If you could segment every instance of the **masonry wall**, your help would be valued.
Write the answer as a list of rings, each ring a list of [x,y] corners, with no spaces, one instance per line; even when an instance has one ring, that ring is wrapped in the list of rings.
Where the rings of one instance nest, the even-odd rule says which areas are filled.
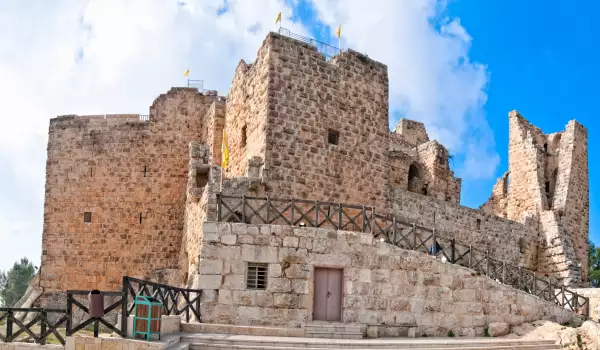
[[[394,190],[392,197],[392,212],[399,219],[410,224],[414,223],[421,226],[436,230],[436,232],[447,237],[454,238],[463,244],[472,244],[475,248],[483,250],[489,249],[490,255],[498,259],[503,260],[516,266],[521,266],[535,270],[537,265],[538,234],[536,228],[513,221],[505,219],[466,207],[457,205],[433,198],[402,190]]]
[[[490,199],[480,208],[484,211],[520,222],[528,220],[536,223],[540,234],[540,244],[537,263],[539,272],[552,275],[566,285],[576,285],[587,280],[587,274],[589,218],[589,189],[587,149],[587,131],[581,124],[571,120],[567,125],[565,131],[546,135],[538,128],[531,124],[516,111],[511,111],[509,115],[509,170],[495,185]]]
[[[485,326],[491,322],[499,321],[515,324],[541,319],[550,319],[561,323],[569,320],[574,314],[565,309],[481,276],[474,276],[471,271],[451,264],[445,264],[429,256],[374,241],[371,234],[269,225],[254,225],[206,222],[204,226],[204,236],[201,256],[199,286],[204,294],[201,309],[205,323],[248,325],[271,325],[297,327],[312,320],[313,309],[314,267],[343,268],[343,288],[342,321],[348,323],[400,325],[412,324],[416,329],[416,335],[446,336],[449,330],[463,336],[483,335]],[[268,263],[267,290],[246,290],[245,279],[247,261]]]
[[[230,156],[230,165],[225,172],[226,177],[244,176],[248,158],[255,156],[265,158],[266,149],[265,129],[269,107],[268,103],[269,93],[268,85],[271,78],[269,74],[269,62],[270,48],[264,44],[258,51],[256,62],[247,65],[242,59],[238,65],[227,100],[225,120],[225,129],[227,137]]]
[[[265,167],[268,171],[270,191],[282,196],[378,205],[385,203],[388,174],[386,157],[388,126],[388,86],[387,67],[360,54],[350,50],[328,61],[314,47],[271,32],[262,47],[268,47],[269,101],[266,132],[267,137]],[[339,134],[338,144],[329,144],[328,137],[329,131]]]
[[[148,278],[170,269],[177,269],[179,264],[186,188],[188,177],[188,141],[201,138],[202,118],[216,96],[204,96],[195,89],[174,88],[156,99],[150,109],[150,121],[143,122],[136,116],[65,116],[52,119],[50,123],[48,149],[42,256],[40,282],[46,293],[69,289],[90,290],[119,290],[123,275]],[[91,212],[91,223],[84,223],[84,212]]]

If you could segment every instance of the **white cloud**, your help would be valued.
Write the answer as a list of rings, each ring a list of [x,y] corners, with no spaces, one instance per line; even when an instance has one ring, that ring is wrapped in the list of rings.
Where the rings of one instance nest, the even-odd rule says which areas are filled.
[[[487,98],[486,87],[489,77],[484,65],[471,62],[468,55],[472,39],[458,18],[440,18],[446,3],[433,0],[404,1],[392,0],[357,0],[347,1],[325,0],[312,0],[321,20],[334,32],[338,24],[342,24],[342,45],[367,54],[371,57],[388,65],[392,127],[398,120],[397,114],[425,122],[430,137],[435,138],[465,160],[457,169],[460,176],[473,179],[492,176],[500,158],[495,151],[493,136],[482,113],[482,107]]]
[[[309,29],[291,21],[292,10],[280,0],[65,0],[2,0],[0,4],[0,98],[2,105],[2,126],[0,130],[0,269],[8,267],[21,256],[27,256],[39,265],[42,231],[46,146],[49,119],[62,114],[147,113],[152,100],[172,86],[185,86],[184,71],[190,67],[192,79],[203,79],[205,88],[227,92],[236,66],[241,58],[252,61],[267,32],[276,28],[274,21],[277,12],[282,11],[285,25],[294,32],[307,35]],[[485,140],[469,137],[467,129],[472,119],[480,122],[479,107],[485,100],[483,89],[487,81],[484,66],[470,64],[468,57],[470,38],[458,20],[445,21],[440,32],[433,30],[428,21],[439,6],[432,0],[399,1],[350,0],[341,2],[318,2],[317,7],[325,23],[335,28],[341,20],[344,43],[389,65],[392,108],[406,107],[407,116],[425,121],[431,132],[456,151],[469,155],[476,154],[468,145],[477,145],[476,151],[490,146]]]
[[[8,0],[0,2],[0,99],[2,103],[2,127],[0,131],[0,269],[6,268],[23,255],[39,264],[42,232],[46,147],[49,118],[63,114],[148,113],[148,108],[156,97],[171,87],[185,85],[184,71],[190,67],[192,79],[203,79],[205,88],[218,90],[226,95],[239,60],[252,61],[267,32],[276,28],[274,22],[277,12],[282,11],[286,24],[298,33],[307,33],[302,26],[291,21],[292,10],[278,0],[244,1],[227,1],[227,11],[218,16],[216,12],[226,4],[221,0],[173,1],[161,0],[93,0],[87,1],[65,0]]]

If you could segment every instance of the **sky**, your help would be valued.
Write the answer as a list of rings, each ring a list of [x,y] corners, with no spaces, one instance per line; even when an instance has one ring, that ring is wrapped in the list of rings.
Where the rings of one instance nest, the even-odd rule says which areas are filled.
[[[2,106],[0,134],[0,269],[8,268],[24,255],[39,266],[42,231],[46,150],[49,118],[66,114],[147,113],[153,99],[173,86],[186,86],[183,72],[189,68],[191,78],[204,80],[204,87],[226,95],[239,59],[252,62],[267,33],[278,28],[274,22],[279,10],[283,13],[282,25],[294,32],[336,45],[335,28],[342,26],[342,47],[362,52],[388,65],[390,96],[390,128],[402,117],[423,121],[430,136],[445,144],[454,156],[452,167],[463,180],[461,204],[476,208],[488,199],[494,182],[507,170],[508,112],[516,109],[546,133],[562,131],[569,120],[576,119],[588,127],[590,162],[590,238],[600,244],[595,197],[598,189],[592,179],[599,169],[592,161],[600,146],[594,137],[600,131],[593,97],[600,77],[593,24],[600,5],[590,1],[572,3],[555,1],[477,0],[55,0],[0,0],[0,102]]]

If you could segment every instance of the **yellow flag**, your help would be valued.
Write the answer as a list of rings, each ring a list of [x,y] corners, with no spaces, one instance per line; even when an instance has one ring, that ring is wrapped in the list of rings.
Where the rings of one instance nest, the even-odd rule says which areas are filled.
[[[275,24],[276,24],[281,21],[281,12],[279,12],[277,16]]]
[[[189,70],[188,68],[184,74],[184,76],[188,76],[189,74]]]
[[[337,29],[335,35],[336,33],[336,35],[339,39],[341,36],[341,24],[340,24]]]
[[[227,140],[225,130],[223,131],[222,150],[222,162],[221,167],[224,169],[228,166],[229,162],[229,156]]]

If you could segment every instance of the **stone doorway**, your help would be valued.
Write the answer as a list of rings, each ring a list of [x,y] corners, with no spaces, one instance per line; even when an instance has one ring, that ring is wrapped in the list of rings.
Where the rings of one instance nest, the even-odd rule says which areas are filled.
[[[341,321],[341,318],[343,271],[342,269],[315,267],[314,274],[314,295],[313,318],[314,321]]]

